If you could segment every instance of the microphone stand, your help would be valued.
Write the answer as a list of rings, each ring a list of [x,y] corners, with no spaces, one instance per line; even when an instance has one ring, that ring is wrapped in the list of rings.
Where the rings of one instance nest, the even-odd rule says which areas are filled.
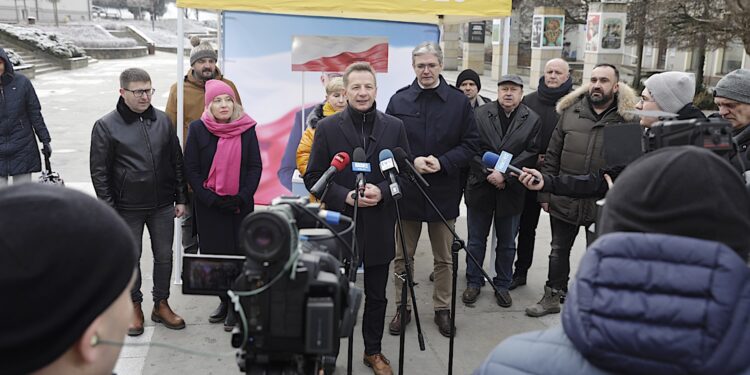
[[[398,199],[394,199],[397,217],[397,225],[404,261],[405,273],[395,275],[402,280],[402,291],[399,312],[401,319],[399,353],[399,375],[403,374],[404,363],[405,339],[405,329],[404,318],[406,314],[407,296],[407,286],[412,299],[412,306],[414,311],[419,345],[421,351],[425,351],[425,345],[419,317],[413,280],[412,265],[406,251],[406,246],[402,224]]]
[[[352,233],[352,261],[349,267],[349,282],[356,283],[356,272],[359,265],[359,258],[356,233],[357,233],[357,226],[358,208],[359,194],[356,188],[354,190],[354,203],[352,219],[353,226]],[[348,338],[347,375],[352,375],[353,349],[354,328]]]
[[[410,179],[417,187],[429,204],[438,215],[443,223],[453,236],[453,242],[451,247],[452,255],[452,285],[451,308],[451,332],[449,340],[449,363],[448,374],[452,375],[454,350],[456,298],[458,263],[458,254],[461,249],[464,249],[468,258],[474,263],[496,293],[500,293],[489,276],[471,253],[466,250],[465,243],[448,223],[448,222],[413,174],[407,173]]]

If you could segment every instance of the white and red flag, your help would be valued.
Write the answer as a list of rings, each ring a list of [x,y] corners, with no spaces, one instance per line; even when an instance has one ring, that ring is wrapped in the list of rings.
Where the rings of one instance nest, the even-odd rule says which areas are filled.
[[[355,62],[365,61],[370,63],[375,71],[379,73],[388,73],[388,39],[384,37],[361,37],[339,36],[294,36],[292,44],[292,71],[339,72],[343,72],[347,66]]]

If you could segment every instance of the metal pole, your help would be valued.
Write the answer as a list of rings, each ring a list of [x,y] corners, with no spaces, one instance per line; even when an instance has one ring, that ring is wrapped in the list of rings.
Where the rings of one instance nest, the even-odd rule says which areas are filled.
[[[184,36],[183,13],[178,11],[177,24],[177,115],[175,124],[180,145],[184,144],[182,129],[184,125],[184,110],[183,106],[184,100],[184,82],[183,78],[184,74]],[[174,262],[174,283],[178,285],[182,285],[182,280],[181,276],[183,252],[181,240],[182,237],[181,220],[177,217],[174,222],[175,228],[173,242]]]
[[[510,44],[511,22],[511,17],[509,16],[504,18],[503,43],[503,49],[501,71],[501,75],[508,75],[509,52]]]
[[[223,46],[225,41],[223,40],[224,34],[223,30],[224,26],[223,17],[223,11],[219,11],[217,15],[217,26],[218,24],[217,33],[218,33],[217,40],[217,47],[219,51],[219,55],[221,58],[219,62],[219,66],[222,73],[226,73],[225,68],[225,58]],[[198,14],[198,10],[196,10],[196,14]]]
[[[18,0],[14,0],[15,10],[17,21],[17,23],[20,23],[20,18],[18,6]]]

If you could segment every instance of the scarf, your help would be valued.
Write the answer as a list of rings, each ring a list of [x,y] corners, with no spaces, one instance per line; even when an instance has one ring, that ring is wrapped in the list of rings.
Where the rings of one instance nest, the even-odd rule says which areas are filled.
[[[157,117],[153,106],[149,106],[143,113],[136,113],[129,108],[124,101],[123,97],[119,97],[116,109],[126,123],[130,124],[135,122],[141,119],[149,119],[152,121],[156,121]]]
[[[255,126],[257,122],[251,118],[245,113],[238,119],[229,123],[217,123],[210,113],[210,109],[206,108],[202,114],[201,119],[208,131],[219,138],[216,151],[213,160],[207,179],[204,181],[203,186],[221,196],[231,195],[236,195],[239,191],[240,170],[242,154],[241,134]]]
[[[545,104],[555,106],[558,100],[569,93],[573,87],[573,83],[571,78],[569,77],[562,85],[557,88],[550,88],[545,85],[544,80],[544,76],[542,76],[539,81],[538,90],[538,96],[541,102]]]

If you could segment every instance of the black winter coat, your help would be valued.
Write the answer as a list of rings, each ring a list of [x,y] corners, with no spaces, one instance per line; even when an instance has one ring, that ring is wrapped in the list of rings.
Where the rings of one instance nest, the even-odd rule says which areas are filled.
[[[396,219],[395,204],[389,189],[389,183],[382,174],[379,167],[379,152],[385,149],[400,147],[409,153],[409,146],[403,123],[398,118],[376,111],[373,128],[366,149],[354,126],[362,123],[363,119],[355,119],[356,113],[349,108],[343,111],[322,119],[318,124],[306,173],[303,177],[307,188],[311,189],[328,167],[335,154],[342,151],[352,155],[354,149],[362,146],[365,150],[367,161],[371,167],[371,172],[365,175],[366,182],[377,185],[381,192],[383,199],[374,207],[358,208],[357,229],[357,244],[360,260],[364,260],[366,266],[375,266],[389,263],[395,256],[395,225]],[[352,217],[354,208],[346,203],[346,194],[355,189],[356,175],[348,166],[334,177],[324,200],[327,208]],[[411,196],[405,195],[400,201],[402,211],[406,201],[411,200]],[[403,192],[405,184],[402,179],[400,183]]]
[[[93,184],[97,197],[114,208],[128,210],[153,209],[175,204],[183,204],[187,203],[182,152],[175,130],[166,114],[150,106],[149,109],[137,118],[125,119],[118,110],[114,110],[96,121],[92,130],[90,156],[90,171]],[[126,106],[120,97],[117,108]]]
[[[240,255],[239,242],[239,227],[244,217],[253,212],[254,208],[254,195],[258,187],[262,171],[262,163],[257,136],[254,127],[241,134],[242,147],[239,188],[238,195],[242,202],[240,212],[236,214],[225,213],[213,206],[214,202],[219,196],[202,185],[207,178],[216,152],[219,138],[208,131],[204,123],[200,120],[196,120],[189,125],[188,136],[185,148],[185,164],[186,176],[194,193],[194,213],[196,220],[200,253]]]
[[[535,166],[539,152],[537,142],[538,134],[541,128],[540,118],[524,104],[520,104],[506,134],[503,133],[502,127],[498,116],[506,116],[499,110],[497,102],[492,102],[482,106],[476,111],[477,125],[480,136],[480,151],[472,160],[465,196],[467,208],[489,211],[495,211],[497,215],[502,216],[519,214],[523,211],[525,188],[516,177],[512,177],[509,173],[505,174],[505,189],[499,190],[487,181],[485,177],[489,174],[482,162],[482,156],[484,152],[489,151],[499,154],[503,151],[510,152],[514,156],[510,163],[519,168]]]
[[[523,97],[522,103],[526,105],[540,117],[541,127],[540,129],[537,143],[540,150],[540,154],[545,154],[549,143],[550,139],[559,119],[559,115],[555,108],[557,102],[555,101],[546,100],[536,91]]]
[[[437,173],[421,175],[431,186],[424,189],[446,219],[453,219],[459,216],[459,205],[462,195],[462,187],[461,172],[466,170],[472,157],[478,152],[479,137],[476,126],[474,112],[468,99],[461,91],[450,85],[440,75],[440,84],[435,90],[425,91],[421,89],[416,78],[411,85],[399,90],[391,97],[386,113],[403,120],[412,154],[417,157],[433,155],[440,161],[441,170]],[[417,187],[410,182],[402,189],[405,199],[402,208],[402,219],[408,220],[433,222],[440,220],[439,216],[422,196]]]
[[[39,100],[31,83],[25,76],[15,73],[12,65],[4,50],[0,47],[0,63],[5,64],[5,72],[0,78],[0,176],[10,176],[41,171],[41,163],[39,150],[35,135],[43,143],[49,143],[51,139],[43,119]]]

